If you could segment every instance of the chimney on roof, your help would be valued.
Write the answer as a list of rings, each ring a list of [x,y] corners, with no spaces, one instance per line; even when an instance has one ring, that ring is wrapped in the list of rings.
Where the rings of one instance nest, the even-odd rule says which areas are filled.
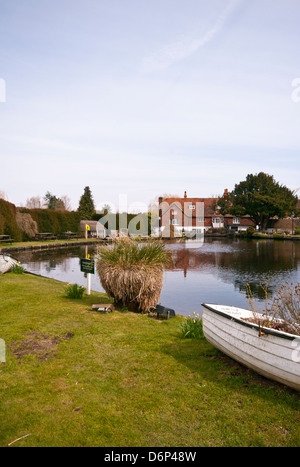
[[[227,197],[228,195],[228,189],[225,189],[224,192],[224,196]]]
[[[187,192],[185,190],[184,194],[184,198],[187,198]]]

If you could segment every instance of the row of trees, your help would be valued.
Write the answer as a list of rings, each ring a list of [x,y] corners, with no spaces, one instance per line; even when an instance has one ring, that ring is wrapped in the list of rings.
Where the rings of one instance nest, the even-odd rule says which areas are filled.
[[[293,215],[298,215],[297,210],[298,198],[295,193],[285,186],[276,181],[272,175],[261,172],[260,173],[247,175],[246,179],[235,186],[234,190],[230,193],[226,193],[218,200],[217,204],[219,211],[222,215],[230,214],[238,217],[249,216],[251,220],[263,230],[267,227],[268,222],[275,217],[282,218]],[[88,186],[84,188],[84,192],[80,199],[78,210],[81,219],[90,219],[95,218],[95,206],[90,188]],[[106,206],[104,216],[109,210],[109,206]],[[50,205],[51,198],[48,196]]]
[[[55,196],[50,192],[48,191],[42,199],[40,196],[34,196],[26,200],[25,208],[30,209],[49,209],[59,211],[71,211],[72,209],[71,205],[70,198],[66,195],[59,197]]]
[[[273,176],[261,172],[255,175],[251,174],[247,175],[246,179],[235,186],[234,190],[230,193],[226,193],[218,199],[215,206],[222,215],[230,214],[238,217],[249,216],[252,221],[262,229],[265,229],[270,219],[276,217],[281,218],[289,216],[293,214],[297,215],[297,208],[298,198],[295,193],[285,186],[281,185],[275,180]],[[50,210],[61,211],[72,211],[70,200],[68,196],[57,197],[48,191],[42,200],[38,197],[33,197],[27,200],[26,204],[26,208],[31,209],[37,209],[46,208]],[[97,220],[110,211],[109,206],[105,206],[102,215],[96,215],[94,200],[89,186],[86,186],[80,199],[77,211],[81,219],[91,220],[97,218]]]
[[[53,194],[48,190],[44,197],[34,196],[28,199],[27,199],[25,207],[28,209],[47,209],[57,211],[71,211],[72,209],[70,198],[66,195],[59,197]],[[91,219],[95,212],[95,207],[91,191],[88,186],[84,188],[84,192],[80,199],[78,208],[77,210],[79,214],[81,219]]]

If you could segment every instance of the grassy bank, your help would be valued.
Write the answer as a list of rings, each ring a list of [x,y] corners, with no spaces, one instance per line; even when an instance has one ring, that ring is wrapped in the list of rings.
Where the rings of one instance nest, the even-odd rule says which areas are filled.
[[[147,447],[220,446],[298,446],[300,441],[299,424],[299,394],[281,385],[267,381],[224,356],[204,340],[191,340],[182,338],[178,327],[183,318],[178,316],[168,321],[159,321],[144,315],[127,312],[116,312],[105,314],[92,310],[91,304],[105,300],[105,296],[97,293],[78,301],[64,298],[64,284],[55,281],[26,274],[20,275],[10,273],[0,277],[0,337],[6,341],[6,363],[0,363],[1,416],[0,433],[0,446],[6,446],[19,438],[12,446],[143,446]]]
[[[68,245],[73,246],[71,245],[90,244],[96,244],[102,241],[96,238],[90,238],[86,239],[81,237],[80,239],[62,239],[42,241],[30,241],[22,242],[6,243],[4,242],[0,244],[0,252],[1,250],[13,253],[14,250],[18,249],[22,250],[23,249],[34,249],[58,247],[61,245]]]

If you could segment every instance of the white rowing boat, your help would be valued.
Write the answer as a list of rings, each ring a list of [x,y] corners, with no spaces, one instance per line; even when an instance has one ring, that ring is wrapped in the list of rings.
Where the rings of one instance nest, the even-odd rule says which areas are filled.
[[[0,254],[0,274],[3,274],[12,270],[13,266],[17,264],[18,262],[16,259],[5,253],[1,253],[3,254]]]
[[[264,327],[244,320],[255,317],[251,311],[230,306],[207,304],[202,304],[203,308],[203,331],[206,338],[211,344],[235,360],[248,367],[267,378],[277,381],[299,391],[300,389],[300,336],[293,334]]]

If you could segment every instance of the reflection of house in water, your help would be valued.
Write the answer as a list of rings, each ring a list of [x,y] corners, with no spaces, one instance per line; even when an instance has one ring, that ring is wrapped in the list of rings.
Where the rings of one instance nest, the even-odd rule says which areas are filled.
[[[173,261],[171,265],[169,265],[168,269],[173,270],[183,271],[185,278],[187,275],[188,271],[192,271],[197,270],[214,267],[218,267],[218,266],[221,261],[222,250],[229,250],[224,244],[220,242],[215,240],[213,244],[209,243],[205,243],[199,248],[192,248],[183,243],[181,248],[177,248],[176,250],[172,252]],[[220,251],[218,251],[218,245]]]

